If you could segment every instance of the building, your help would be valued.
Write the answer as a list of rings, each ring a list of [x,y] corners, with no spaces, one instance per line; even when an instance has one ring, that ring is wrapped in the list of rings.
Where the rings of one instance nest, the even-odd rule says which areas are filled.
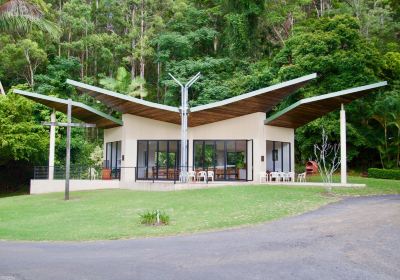
[[[188,124],[188,170],[214,170],[214,181],[239,181],[258,182],[260,172],[271,171],[294,172],[294,143],[295,129],[332,111],[342,108],[342,136],[345,137],[345,118],[343,106],[385,85],[386,81],[301,100],[266,119],[266,114],[284,99],[309,82],[316,78],[316,73],[305,76],[213,103],[190,108]],[[69,84],[75,86],[78,91],[89,95],[122,114],[122,119],[117,119],[77,102],[73,102],[72,117],[86,122],[95,123],[97,127],[104,128],[104,157],[105,167],[111,169],[113,178],[119,178],[118,187],[132,186],[146,181],[174,181],[179,180],[181,135],[181,120],[179,108],[159,104],[135,98],[72,80],[67,80]],[[66,100],[23,91],[17,90],[14,92],[62,112],[66,112]],[[342,159],[345,163],[345,138],[342,144]],[[344,163],[341,174],[345,177],[346,171]],[[346,178],[342,179],[342,183],[346,183]],[[46,184],[43,179],[40,184]]]

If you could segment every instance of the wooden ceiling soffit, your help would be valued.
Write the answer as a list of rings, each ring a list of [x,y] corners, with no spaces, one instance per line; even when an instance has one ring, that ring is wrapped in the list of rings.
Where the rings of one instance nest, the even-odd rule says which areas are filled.
[[[168,122],[176,124],[180,124],[180,118],[179,109],[176,107],[169,106],[147,101],[101,88],[68,79],[67,83],[76,87],[80,91],[88,94],[94,98],[100,101],[109,107],[124,114],[130,114],[152,119]]]
[[[95,109],[82,103],[78,102],[72,101],[72,117],[87,123],[94,123],[99,128],[111,128],[116,127],[124,125],[123,124],[122,120],[113,117]],[[15,89],[14,93],[18,94],[36,102],[44,105],[55,110],[60,112],[67,113],[67,107],[68,101],[65,99],[29,92],[21,90]]]
[[[268,112],[285,98],[293,93],[304,85],[317,77],[316,73],[291,80],[271,86],[254,91],[221,101],[216,102],[191,108],[189,118],[189,126],[197,126],[242,116],[253,113],[260,112]]]
[[[317,77],[315,73],[254,91],[221,101],[195,107],[190,109],[189,122],[190,127],[197,126],[233,118],[257,112],[267,112],[289,95],[296,91],[296,90]],[[124,114],[131,114],[143,117],[177,124],[181,123],[180,116],[178,108],[147,101],[104,89],[79,82],[67,79],[67,83],[76,87],[79,91],[84,92],[103,103],[107,106]]]
[[[387,85],[387,81],[376,83],[331,93],[303,99],[280,111],[265,120],[265,124],[267,125],[291,128],[298,128],[341,107],[341,104],[347,104],[357,99],[365,96],[369,93],[375,90]]]

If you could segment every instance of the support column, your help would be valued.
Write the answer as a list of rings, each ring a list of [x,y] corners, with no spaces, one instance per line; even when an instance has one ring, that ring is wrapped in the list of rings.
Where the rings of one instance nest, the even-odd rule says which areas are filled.
[[[65,183],[65,200],[69,200],[69,193],[70,173],[70,153],[71,133],[71,122],[72,116],[71,118],[72,112],[72,100],[68,98],[67,117],[67,130],[66,149],[66,164]]]
[[[344,109],[344,105],[342,103],[341,107],[340,116],[340,142],[341,148],[340,146],[341,156],[341,184],[347,184],[347,163],[346,138],[346,114]]]
[[[54,168],[55,148],[55,126],[51,125],[53,126],[50,126],[50,137],[49,154],[48,167],[49,169],[48,174],[48,178],[49,180],[53,180],[54,178]],[[55,111],[53,108],[53,112],[51,114],[51,122],[54,123],[56,122],[56,118]]]

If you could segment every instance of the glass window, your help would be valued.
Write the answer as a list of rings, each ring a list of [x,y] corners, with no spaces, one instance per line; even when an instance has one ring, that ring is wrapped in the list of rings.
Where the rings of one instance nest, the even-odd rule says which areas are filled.
[[[147,146],[148,142],[146,141],[138,141],[137,163],[137,174],[138,178],[146,178],[147,166],[147,154],[148,156]]]
[[[164,180],[168,179],[171,180],[179,178],[175,169],[179,167],[180,162],[179,158],[180,142],[179,140],[138,140],[137,163],[137,179],[147,180],[148,179],[155,179]]]
[[[148,141],[148,157],[147,161],[148,165],[147,166],[147,170],[148,178],[153,178],[153,174],[156,179],[156,173],[157,165],[156,167],[157,161],[157,141]]]
[[[173,140],[168,142],[169,149],[168,150],[168,159],[167,163],[168,175],[168,179],[174,179],[174,173],[177,180],[179,176],[176,170],[179,166],[178,161],[179,156],[179,152],[178,141]]]
[[[105,168],[111,168],[111,150],[112,152],[111,145],[113,143],[109,142],[107,143],[106,144],[106,155]]]
[[[215,155],[216,159],[215,174],[215,179],[218,180],[225,180],[225,141],[216,141],[216,150]]]
[[[242,180],[246,180],[247,178],[247,142],[245,141],[236,141],[235,144],[235,164],[236,166],[238,179]]]
[[[286,142],[274,141],[267,141],[266,150],[267,159],[266,164],[266,171],[287,172],[291,172],[291,150],[290,143]]]
[[[116,179],[119,178],[120,171],[121,165],[121,141],[117,141],[113,142],[107,142],[106,145],[106,159],[104,164],[104,168],[111,169],[111,175],[112,179]]]
[[[202,170],[203,166],[203,141],[194,141],[194,167],[196,170],[201,168]]]
[[[106,153],[105,168],[114,169],[119,169],[121,165],[121,141],[116,141],[114,142],[107,142],[106,145]]]
[[[168,142],[166,141],[158,141],[157,161],[157,178],[164,179],[168,178],[167,177],[167,173],[168,153]]]
[[[214,180],[247,180],[247,140],[196,140],[194,143],[194,161],[196,170],[203,169],[214,169]]]
[[[237,179],[236,164],[236,156],[235,141],[227,141],[226,144],[226,176],[225,176],[227,180],[232,180]]]
[[[267,141],[266,148],[266,171],[275,171],[274,165],[275,163],[273,154],[274,148],[274,142],[272,141]]]
[[[204,168],[207,169],[213,169],[214,167],[214,158],[215,150],[214,141],[205,141],[204,148]]]
[[[284,172],[289,172],[291,171],[291,167],[290,150],[290,143],[287,143],[283,142],[282,145],[282,158],[284,159],[283,162],[283,166],[282,168]]]

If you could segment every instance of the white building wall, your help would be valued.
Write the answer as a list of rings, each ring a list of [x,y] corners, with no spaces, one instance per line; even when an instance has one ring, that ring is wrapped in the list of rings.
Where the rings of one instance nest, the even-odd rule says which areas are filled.
[[[193,140],[253,140],[253,168],[254,180],[258,180],[260,171],[266,171],[266,140],[289,142],[291,143],[291,150],[292,170],[294,170],[294,129],[268,126],[264,125],[265,113],[254,113],[248,115],[195,127],[190,127],[188,131],[189,147],[189,165],[193,167]],[[135,173],[133,168],[137,163],[137,140],[180,140],[180,125],[154,120],[124,113],[123,118],[124,127],[109,129],[105,130],[105,142],[122,140],[122,154],[125,158],[122,162],[121,180],[127,182],[131,182],[135,180]],[[248,170],[249,174],[252,171]]]

